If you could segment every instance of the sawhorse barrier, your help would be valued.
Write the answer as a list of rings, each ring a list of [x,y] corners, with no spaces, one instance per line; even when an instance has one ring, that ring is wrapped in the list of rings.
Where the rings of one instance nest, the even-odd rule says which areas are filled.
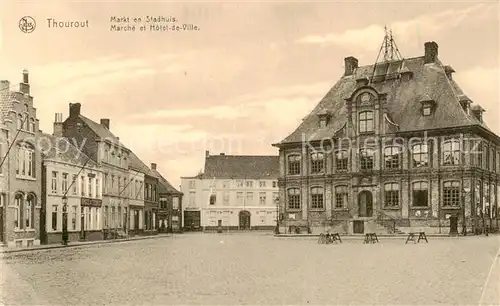
[[[342,243],[339,233],[327,234],[321,233],[319,238],[318,243],[323,244],[327,244],[339,242]]]
[[[413,233],[409,233],[407,239],[405,243],[406,245],[409,241],[413,241],[415,244],[420,242],[420,240],[425,240],[427,244],[428,242],[425,232],[411,232]],[[417,233],[418,235],[418,240],[416,240],[415,241]]]
[[[365,236],[364,244],[371,243],[378,243],[379,241],[377,236],[376,233],[366,233]]]

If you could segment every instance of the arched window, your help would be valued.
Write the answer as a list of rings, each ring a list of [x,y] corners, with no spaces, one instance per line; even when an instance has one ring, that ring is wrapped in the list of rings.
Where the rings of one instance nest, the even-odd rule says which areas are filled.
[[[398,207],[399,205],[399,184],[397,183],[386,183],[384,186],[385,203],[385,207]]]
[[[460,144],[458,140],[448,140],[443,143],[443,165],[456,165],[460,164]]]
[[[323,153],[315,152],[313,153],[311,153],[311,173],[314,174],[318,174],[323,172],[324,168],[324,155]]]
[[[324,188],[322,187],[312,187],[311,190],[311,208],[314,209],[323,209],[324,207]]]
[[[35,152],[34,147],[27,143],[19,143],[16,148],[17,152],[16,158],[17,162],[16,169],[16,174],[21,177],[36,178],[35,167]]]
[[[300,189],[298,188],[291,188],[289,189],[288,190],[288,208],[291,209],[300,209],[301,207],[300,193]]]
[[[23,129],[23,118],[21,114],[19,114],[17,120],[17,128],[21,130]]]
[[[348,193],[348,186],[344,185],[340,186],[336,186],[335,189],[335,208],[339,209],[348,207],[348,198],[349,200]]]
[[[30,194],[27,198],[25,208],[25,213],[24,217],[25,221],[25,228],[30,229],[34,228],[34,224],[33,223],[34,219],[35,203],[35,199],[34,195]]]
[[[428,182],[424,181],[417,181],[419,182],[414,182],[412,185],[412,204],[413,206],[422,207],[427,207],[428,205],[428,198],[429,194],[428,189]]]
[[[348,151],[344,150],[340,150],[342,151],[338,151],[335,156],[336,158],[335,163],[337,172],[338,171],[344,171],[348,169],[348,164],[349,156]]]
[[[460,206],[460,182],[458,181],[447,181],[443,183],[443,206]]]
[[[29,115],[27,114],[25,114],[24,123],[24,129],[27,131],[29,131],[29,126],[30,122],[29,119]]]
[[[16,194],[14,201],[14,209],[15,207],[14,215],[14,228],[17,229],[21,229],[22,227],[21,216],[23,200],[23,195],[21,194]]]
[[[30,123],[31,127],[30,128],[31,132],[35,133],[36,131],[36,127],[35,120],[32,118],[31,117]]]
[[[412,146],[412,164],[414,168],[425,167],[429,166],[429,151],[428,144],[424,143],[419,143],[421,144],[416,144]]]
[[[301,173],[301,156],[299,155],[292,155],[288,156],[288,174],[291,175],[297,175]]]
[[[359,113],[359,131],[360,133],[364,133],[373,132],[374,130],[373,112],[371,111],[365,111]]]
[[[373,169],[374,165],[374,150],[369,148],[365,148],[360,150],[360,166],[361,170],[369,170]]]
[[[400,168],[401,160],[401,147],[397,146],[386,146],[384,150],[384,156],[385,168],[388,169],[398,169]]]

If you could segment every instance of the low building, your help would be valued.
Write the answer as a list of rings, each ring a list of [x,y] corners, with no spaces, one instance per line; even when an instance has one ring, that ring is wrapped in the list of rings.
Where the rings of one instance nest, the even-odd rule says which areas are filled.
[[[159,172],[155,163],[151,163],[151,169],[158,179],[158,190],[159,204],[156,222],[156,226],[159,232],[177,233],[182,231],[182,220],[183,206],[182,202],[183,194],[172,186]]]
[[[69,241],[103,240],[102,221],[102,188],[103,174],[100,167],[74,145],[70,139],[62,137],[62,114],[56,114],[53,135],[42,133],[39,142],[43,156],[42,179],[42,204],[40,225],[41,231],[41,244],[59,243],[62,241],[63,221],[63,197],[67,197],[67,228]]]
[[[218,155],[211,155],[206,151],[204,172],[194,177],[181,177],[181,192],[187,196],[187,202],[184,207],[184,230],[200,228],[210,230],[221,226],[225,229],[274,229],[276,225],[278,192],[279,156],[248,156],[226,155],[222,153]]]
[[[0,171],[0,245],[5,244],[9,247],[31,246],[40,244],[40,227],[42,164],[40,152],[37,148],[40,135],[39,124],[33,98],[30,94],[29,74],[25,69],[18,91],[11,90],[9,81],[0,81],[0,150],[1,162]]]

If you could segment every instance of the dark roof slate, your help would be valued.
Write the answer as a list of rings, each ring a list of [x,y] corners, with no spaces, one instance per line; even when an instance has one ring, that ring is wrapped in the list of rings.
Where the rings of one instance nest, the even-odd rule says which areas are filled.
[[[82,152],[65,137],[60,137],[45,133],[42,132],[40,141],[39,141],[42,153],[45,159],[55,159],[72,164],[79,165],[84,165],[87,161],[86,167],[97,167],[97,164],[86,155]]]
[[[404,59],[403,70],[407,69],[413,73],[413,77],[407,81],[398,78],[388,79],[383,82],[375,82],[368,84],[381,93],[387,93],[387,106],[388,115],[398,127],[399,132],[404,132],[466,126],[479,125],[489,129],[485,124],[463,110],[459,102],[462,91],[455,81],[447,77],[444,66],[439,60],[431,64],[424,64],[424,57]],[[335,133],[342,129],[347,122],[347,111],[345,99],[349,97],[357,88],[356,80],[364,77],[371,78],[375,66],[370,65],[357,68],[352,76],[344,76],[339,80],[334,85],[296,129],[278,144],[302,142],[304,137],[310,141],[334,137]],[[421,101],[429,98],[436,102],[436,108],[431,116],[421,116]],[[325,112],[330,112],[331,118],[328,125],[323,128],[319,127],[319,115]]]
[[[117,144],[118,144],[123,147],[126,148],[112,132],[102,125],[80,114],[79,117],[82,121],[100,137],[103,138],[107,138]]]
[[[154,172],[159,181],[159,192],[162,193],[176,194],[181,195],[182,193],[172,186],[172,184],[166,179],[156,170],[152,170],[153,174]]]
[[[132,152],[130,152],[129,157],[129,168],[133,170],[135,170],[150,176],[153,177],[157,177],[155,173],[146,165]]]
[[[205,162],[205,167],[203,177],[212,179],[210,178],[255,179],[273,179],[278,178],[280,173],[279,166],[279,156],[253,156],[249,155],[245,156],[231,155],[211,155],[206,157]]]

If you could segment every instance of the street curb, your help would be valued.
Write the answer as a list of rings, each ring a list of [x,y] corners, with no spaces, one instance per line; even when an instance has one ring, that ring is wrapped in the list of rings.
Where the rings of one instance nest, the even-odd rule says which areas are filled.
[[[46,245],[41,247],[37,247],[17,249],[10,249],[0,250],[0,254],[18,253],[25,252],[29,252],[41,250],[57,249],[66,248],[72,248],[89,246],[100,245],[115,243],[119,243],[137,241],[151,239],[155,239],[172,237],[172,235],[151,235],[153,236],[148,236],[133,238],[118,239],[108,240],[101,240],[82,243],[71,244],[65,245],[67,246],[61,245]]]
[[[275,238],[319,238],[320,234],[280,234],[278,235],[274,235]],[[429,238],[443,238],[476,237],[485,237],[487,236],[474,235],[462,236],[464,235],[452,236],[444,234],[425,234]],[[408,234],[399,234],[395,235],[381,234],[376,236],[380,238],[399,239],[406,239],[408,236]],[[339,235],[343,239],[363,239],[366,237],[361,234],[359,235]],[[495,235],[490,233],[490,236],[497,236]]]

